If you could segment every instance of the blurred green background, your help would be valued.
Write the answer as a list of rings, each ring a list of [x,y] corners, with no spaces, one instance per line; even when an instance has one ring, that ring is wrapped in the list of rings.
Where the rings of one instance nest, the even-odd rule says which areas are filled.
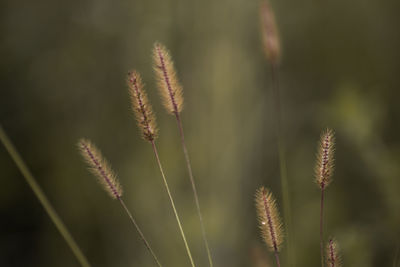
[[[270,186],[281,204],[281,196],[270,73],[262,49],[258,15],[259,1],[235,0],[164,0],[17,1],[5,0],[0,2],[0,78],[0,122],[13,140],[50,200],[93,266],[155,266],[118,203],[110,199],[87,170],[77,151],[76,142],[81,137],[92,138],[112,164],[124,188],[126,201],[163,264],[167,266],[189,266],[188,260],[149,144],[141,139],[131,112],[125,80],[126,73],[133,68],[141,72],[158,119],[160,134],[158,141],[159,151],[197,266],[207,266],[207,261],[174,117],[165,113],[155,86],[151,57],[152,44],[158,40],[170,48],[184,90],[185,106],[182,116],[210,245],[216,266],[275,266],[259,237],[253,202],[254,190],[261,185]],[[341,246],[345,266],[393,266],[400,239],[400,208],[399,77],[400,63],[399,0],[281,1],[273,0],[282,42],[283,57],[280,72],[284,135],[286,142],[296,266],[319,266],[319,191],[313,180],[316,148],[320,133],[326,127],[334,128],[337,139],[336,167],[333,181],[326,193],[326,234],[335,236]],[[4,148],[0,144],[0,266],[78,266],[77,262]]]

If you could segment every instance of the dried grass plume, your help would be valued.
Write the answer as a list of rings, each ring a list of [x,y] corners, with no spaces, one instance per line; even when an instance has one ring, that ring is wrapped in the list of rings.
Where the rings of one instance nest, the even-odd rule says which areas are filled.
[[[256,207],[259,223],[259,227],[261,231],[261,235],[265,242],[271,250],[276,252],[280,250],[283,242],[283,227],[278,210],[277,206],[276,201],[272,194],[268,189],[262,187],[256,191],[255,197],[255,201]]]
[[[154,68],[156,76],[158,83],[158,87],[161,95],[163,99],[163,103],[168,112],[172,114],[177,114],[181,112],[183,108],[183,101],[182,88],[178,80],[174,65],[169,52],[163,45],[159,43],[155,43],[153,51]]]
[[[334,133],[331,129],[327,129],[322,133],[320,141],[317,156],[317,163],[315,169],[315,176],[316,182],[322,190],[329,185],[332,180],[332,176],[334,169]]]
[[[157,136],[157,128],[155,116],[153,112],[152,108],[148,100],[140,74],[135,71],[128,72],[127,82],[131,99],[132,106],[137,122],[142,134],[142,137],[146,140],[150,142],[154,140]]]
[[[112,198],[116,199],[120,199],[122,195],[122,188],[119,183],[117,177],[110,167],[109,163],[105,160],[100,152],[92,142],[86,139],[82,139],[78,141],[78,146],[83,157],[87,163],[92,173],[97,177],[99,182]]]

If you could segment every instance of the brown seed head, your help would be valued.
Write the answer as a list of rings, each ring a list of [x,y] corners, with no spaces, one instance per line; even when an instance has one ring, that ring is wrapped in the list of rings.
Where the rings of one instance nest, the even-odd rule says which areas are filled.
[[[138,125],[142,133],[142,137],[146,140],[150,142],[154,140],[157,136],[157,128],[156,123],[155,116],[153,112],[146,93],[144,90],[144,86],[142,82],[140,74],[134,71],[128,73],[127,82],[129,87],[129,91],[131,98],[132,108],[134,112]]]
[[[275,16],[273,11],[270,5],[268,0],[264,0],[261,5],[260,10],[261,23],[262,29],[261,27],[264,49],[264,50],[269,61],[273,64],[279,63],[281,56],[280,40],[279,35],[276,24]]]
[[[322,190],[323,189],[330,184],[334,168],[334,134],[332,130],[326,129],[321,136],[317,157],[317,163],[315,169],[315,174],[316,182]]]
[[[272,251],[279,251],[283,242],[283,227],[275,200],[272,194],[268,189],[262,187],[256,191],[255,198],[255,204],[259,222],[259,226],[263,240]]]
[[[155,43],[153,51],[154,68],[156,76],[158,83],[158,87],[162,97],[164,105],[168,112],[172,114],[176,114],[180,113],[183,108],[183,101],[182,88],[178,80],[172,59],[167,49],[163,45],[159,43]]]
[[[99,150],[95,146],[95,145],[88,140],[84,139],[80,139],[78,144],[81,154],[87,163],[92,173],[97,177],[99,182],[112,198],[119,199],[122,195],[122,188],[119,183],[115,174],[112,170],[109,164],[103,157]]]
[[[339,254],[339,248],[337,243],[335,239],[330,238],[327,244],[326,251],[326,256],[327,266],[330,267],[340,267],[341,265],[341,258]]]

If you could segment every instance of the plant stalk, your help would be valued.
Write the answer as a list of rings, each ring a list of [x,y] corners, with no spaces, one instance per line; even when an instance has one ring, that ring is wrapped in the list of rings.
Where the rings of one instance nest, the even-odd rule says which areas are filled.
[[[194,197],[197,211],[200,223],[202,233],[202,237],[206,248],[208,258],[210,267],[213,267],[213,263],[209,246],[208,242],[205,228],[201,211],[200,206],[199,200],[195,183],[191,165],[189,156],[185,140],[182,122],[179,112],[175,112],[175,115],[177,122],[181,139],[181,142],[185,159],[190,180]]]
[[[321,266],[324,267],[324,253],[323,228],[323,218],[324,200],[324,185],[322,185],[321,190],[321,195],[320,212],[320,244],[321,262]]]
[[[148,250],[150,252],[156,263],[159,267],[163,267],[162,266],[154,252],[151,248],[143,233],[142,232],[139,227],[132,215],[131,213],[125,204],[122,198],[120,197],[118,197],[118,199],[123,208],[129,217],[132,223],[136,229],[139,234],[141,239]]]
[[[279,255],[277,250],[274,251],[274,252],[277,265],[277,267],[278,267],[282,266],[280,264]]]
[[[293,266],[294,259],[294,255],[292,252],[293,247],[292,243],[291,234],[291,210],[289,190],[289,185],[287,175],[287,171],[285,149],[285,145],[283,136],[282,125],[282,119],[280,97],[280,87],[278,73],[278,67],[276,63],[272,63],[271,66],[272,94],[273,92],[274,105],[276,116],[276,134],[278,150],[279,157],[281,188],[282,192],[285,227],[286,236],[288,245],[287,254],[289,266]]]
[[[175,216],[177,221],[182,238],[185,245],[186,250],[191,263],[192,267],[196,267],[195,266],[185,235],[179,218],[169,187],[161,164],[156,146],[154,140],[151,140],[152,147],[156,158],[157,163],[161,173],[163,179],[164,185],[168,194],[169,199]]]
[[[0,124],[0,139],[3,144],[25,179],[28,184],[40,202],[54,224],[72,251],[78,261],[82,267],[91,267],[87,259],[75,241],[63,222],[54,209],[41,188],[31,173],[29,169],[8,137],[3,129]]]
[[[398,261],[399,251],[399,246],[398,244],[396,250],[393,263],[393,267],[397,267],[398,265],[397,266]]]

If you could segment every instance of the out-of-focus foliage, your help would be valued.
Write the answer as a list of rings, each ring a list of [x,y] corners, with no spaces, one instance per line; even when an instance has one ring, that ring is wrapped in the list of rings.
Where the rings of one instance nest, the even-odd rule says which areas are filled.
[[[127,71],[134,68],[141,72],[158,119],[160,155],[198,266],[208,266],[175,121],[163,108],[157,91],[152,69],[151,50],[155,40],[163,43],[171,50],[186,99],[182,116],[210,244],[216,266],[268,266],[274,262],[259,238],[253,200],[254,190],[262,185],[268,186],[281,203],[278,161],[276,148],[269,64],[264,59],[259,30],[258,1],[236,0],[183,0],[17,1],[5,0],[0,3],[0,122],[13,140],[56,209],[94,266],[153,266],[153,262],[119,205],[105,194],[81,161],[75,144],[80,137],[87,137],[93,140],[112,164],[124,188],[127,202],[164,266],[188,266],[188,260],[149,144],[142,140],[131,112],[125,78]],[[319,262],[319,191],[313,180],[316,148],[321,130],[328,126],[336,131],[336,166],[332,184],[326,191],[326,234],[335,236],[341,248],[344,266],[391,266],[400,243],[400,205],[399,86],[399,0],[370,1],[304,1],[272,1],[283,45],[280,72],[284,135],[286,143],[297,266],[317,266]],[[77,262],[4,149],[0,145],[0,266],[78,266]]]

